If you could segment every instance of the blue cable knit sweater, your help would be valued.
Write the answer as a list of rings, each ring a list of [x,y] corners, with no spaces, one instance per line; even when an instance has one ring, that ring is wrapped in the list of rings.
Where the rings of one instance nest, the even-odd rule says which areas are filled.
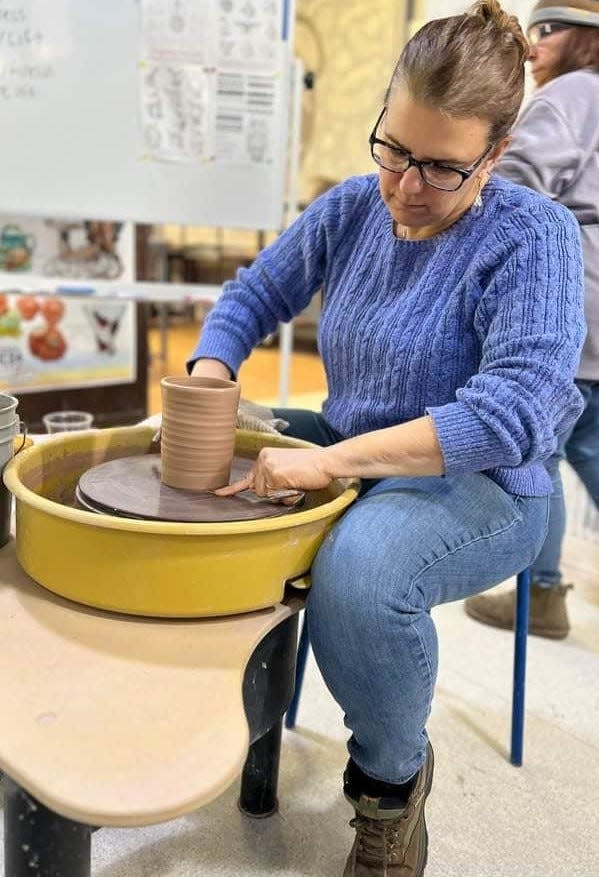
[[[577,223],[569,211],[532,191],[493,176],[483,191],[483,207],[474,207],[447,230],[428,240],[406,241],[394,238],[390,215],[380,196],[376,174],[348,179],[316,200],[272,246],[262,252],[250,268],[239,270],[212,311],[188,365],[200,357],[216,358],[227,364],[234,374],[254,347],[282,322],[298,314],[321,286],[325,295],[319,330],[319,348],[327,373],[328,397],[322,410],[328,422],[346,438],[430,414],[434,421],[448,476],[481,470],[512,494],[546,495],[552,487],[542,462],[555,449],[556,435],[572,424],[581,411],[580,397],[573,383],[584,335],[582,256]]]

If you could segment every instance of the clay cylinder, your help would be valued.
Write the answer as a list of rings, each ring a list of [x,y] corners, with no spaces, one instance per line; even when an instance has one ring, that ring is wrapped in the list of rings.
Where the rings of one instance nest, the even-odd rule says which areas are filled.
[[[216,489],[229,483],[231,465],[234,453],[236,420],[241,387],[236,382],[217,378],[176,376],[162,378],[161,479],[164,484],[172,487],[198,491]]]

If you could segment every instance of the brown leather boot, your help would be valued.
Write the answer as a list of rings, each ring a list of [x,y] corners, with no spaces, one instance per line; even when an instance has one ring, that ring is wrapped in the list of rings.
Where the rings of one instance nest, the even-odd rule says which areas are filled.
[[[530,597],[529,633],[548,638],[563,639],[568,635],[570,628],[566,605],[566,593],[573,585],[555,585],[548,589],[532,583]],[[516,589],[502,594],[482,594],[467,599],[464,604],[465,611],[472,618],[487,625],[514,630],[516,602]]]
[[[356,829],[356,838],[342,877],[422,877],[427,862],[428,840],[425,818],[425,803],[432,784],[434,764],[433,749],[428,743],[427,757],[406,804],[396,809],[387,809],[384,805],[385,799],[361,795],[357,801],[346,792],[346,798],[355,807],[356,815],[349,824]]]

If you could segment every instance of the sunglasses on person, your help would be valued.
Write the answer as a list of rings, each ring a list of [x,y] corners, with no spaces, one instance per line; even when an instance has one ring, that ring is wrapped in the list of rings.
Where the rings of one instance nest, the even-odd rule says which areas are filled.
[[[571,25],[555,22],[544,22],[532,26],[528,31],[528,40],[531,45],[535,45],[545,38],[553,34],[570,29]]]

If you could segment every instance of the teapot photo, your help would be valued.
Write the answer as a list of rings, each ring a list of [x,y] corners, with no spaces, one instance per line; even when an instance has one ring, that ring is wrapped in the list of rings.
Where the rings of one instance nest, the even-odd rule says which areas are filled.
[[[8,224],[3,227],[0,233],[0,269],[7,271],[25,271],[31,269],[31,260],[35,245],[35,239],[33,235],[25,233],[18,224]]]

